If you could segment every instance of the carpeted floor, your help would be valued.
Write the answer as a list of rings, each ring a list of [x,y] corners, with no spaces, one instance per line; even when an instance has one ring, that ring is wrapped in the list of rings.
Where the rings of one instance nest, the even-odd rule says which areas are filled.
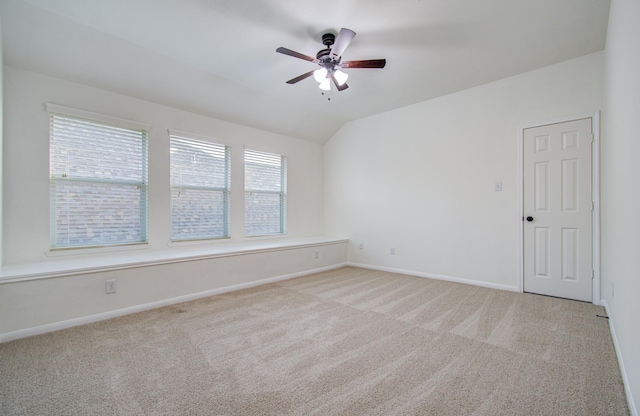
[[[527,294],[522,294],[350,267],[149,311],[62,331],[0,344],[0,415],[506,415],[629,415],[607,320],[595,316],[605,310],[589,304]]]

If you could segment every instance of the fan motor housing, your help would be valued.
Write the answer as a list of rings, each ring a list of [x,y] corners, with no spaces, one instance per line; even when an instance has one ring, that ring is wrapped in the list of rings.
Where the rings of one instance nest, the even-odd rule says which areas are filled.
[[[319,53],[316,54],[316,58],[321,61],[327,61],[330,59],[329,57],[331,50],[330,48],[326,48],[328,49],[323,49],[317,52]]]

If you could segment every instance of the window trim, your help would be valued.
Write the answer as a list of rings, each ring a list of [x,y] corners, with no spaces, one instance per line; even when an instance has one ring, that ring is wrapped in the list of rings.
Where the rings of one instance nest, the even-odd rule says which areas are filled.
[[[287,219],[288,187],[288,156],[279,152],[270,151],[251,146],[244,146],[243,153],[243,163],[244,187],[243,197],[246,198],[247,193],[280,195],[280,232],[273,232],[257,234],[246,234],[246,207],[243,203],[243,219],[245,223],[244,230],[244,238],[255,239],[269,237],[279,237],[287,235]],[[246,184],[246,151],[279,156],[281,160],[281,175],[280,179],[281,187],[281,191],[264,191],[247,189]]]
[[[169,239],[169,245],[196,244],[200,243],[205,244],[210,241],[231,240],[231,216],[232,212],[231,207],[231,179],[232,147],[228,144],[209,137],[185,132],[173,129],[168,129],[169,145],[171,149],[171,142],[172,138],[180,139],[188,141],[200,142],[206,145],[221,146],[225,149],[226,188],[214,187],[190,186],[174,186],[171,182],[171,154],[169,157],[169,181],[171,205],[170,210]],[[199,190],[221,191],[223,195],[225,208],[224,223],[224,235],[220,236],[210,236],[198,238],[175,239],[173,235],[173,189],[190,189]]]
[[[149,140],[151,125],[136,121],[107,115],[51,103],[44,103],[44,109],[48,115],[51,124],[51,117],[56,115],[61,117],[74,118],[111,127],[119,128],[137,131],[144,131],[144,138],[145,142],[143,156],[147,162],[143,164],[145,181],[141,184],[136,183],[145,194],[141,199],[141,203],[144,199],[146,216],[141,223],[141,232],[145,237],[145,241],[123,242],[110,244],[54,247],[53,243],[54,239],[53,226],[53,210],[51,204],[51,189],[54,182],[66,181],[64,178],[55,178],[51,173],[51,167],[49,167],[48,179],[49,187],[49,247],[46,255],[58,255],[66,252],[76,254],[95,252],[107,252],[139,246],[146,247],[149,243],[149,157]],[[109,180],[94,181],[87,179],[74,179],[75,182],[102,183],[130,185],[134,184],[127,181]],[[49,150],[48,154],[49,164],[51,163],[51,130],[48,134],[48,142]]]

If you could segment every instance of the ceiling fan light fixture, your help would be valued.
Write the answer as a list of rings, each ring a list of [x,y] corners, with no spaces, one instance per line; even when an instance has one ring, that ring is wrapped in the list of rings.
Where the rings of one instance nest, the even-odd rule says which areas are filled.
[[[338,84],[341,86],[345,84],[348,78],[348,74],[345,73],[339,69],[338,69],[334,71],[334,76]]]
[[[330,86],[330,82],[329,78],[325,78],[320,82],[319,87],[320,89],[324,91],[328,91],[331,89]]]
[[[314,71],[314,78],[317,82],[321,83],[325,80],[327,79],[328,72],[326,68],[323,67],[318,69]]]
[[[283,47],[277,47],[276,52],[280,53],[316,64],[321,68],[309,71],[285,82],[288,84],[295,84],[303,80],[312,76],[320,84],[319,88],[324,91],[330,91],[330,83],[334,83],[338,91],[343,91],[349,87],[346,82],[349,75],[340,70],[342,68],[356,69],[357,68],[384,68],[386,64],[386,59],[355,60],[347,61],[342,61],[342,54],[355,36],[355,32],[349,29],[342,28],[337,36],[331,33],[325,33],[322,37],[322,41],[325,47],[316,54],[315,58]]]

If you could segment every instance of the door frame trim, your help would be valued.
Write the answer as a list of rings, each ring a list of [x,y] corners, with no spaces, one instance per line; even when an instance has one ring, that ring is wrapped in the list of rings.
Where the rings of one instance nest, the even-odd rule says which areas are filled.
[[[592,220],[592,265],[593,269],[592,292],[592,304],[601,305],[600,292],[600,110],[589,113],[526,124],[518,126],[518,178],[520,214],[518,219],[519,224],[518,243],[519,263],[519,292],[524,293],[524,224],[521,220],[524,216],[524,151],[523,147],[524,133],[526,129],[590,118],[593,137],[592,148],[592,199],[593,203]]]

